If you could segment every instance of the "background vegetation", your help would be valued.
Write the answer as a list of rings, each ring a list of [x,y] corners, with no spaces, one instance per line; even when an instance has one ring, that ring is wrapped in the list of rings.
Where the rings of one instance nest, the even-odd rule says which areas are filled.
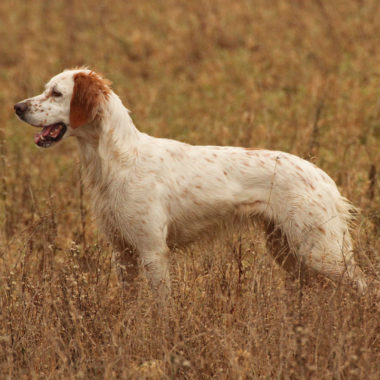
[[[292,152],[315,162],[335,179],[340,189],[361,211],[354,233],[357,259],[371,279],[379,275],[380,195],[376,182],[380,165],[380,2],[376,0],[227,1],[145,0],[113,1],[83,0],[29,1],[1,0],[0,11],[0,377],[12,379],[67,378],[77,379],[124,378],[176,378],[207,379],[292,378],[377,379],[380,372],[379,316],[374,295],[361,296],[326,281],[317,280],[314,286],[303,287],[299,282],[289,282],[267,254],[260,228],[241,234],[230,233],[213,243],[202,242],[172,254],[173,298],[165,313],[155,314],[144,278],[139,279],[136,301],[120,289],[110,263],[111,249],[96,230],[81,184],[76,142],[69,139],[50,150],[38,150],[33,143],[34,129],[16,120],[12,107],[16,101],[41,93],[44,82],[63,69],[84,64],[104,73],[125,102],[140,130],[157,136],[175,138],[194,144],[236,145],[262,147]]]

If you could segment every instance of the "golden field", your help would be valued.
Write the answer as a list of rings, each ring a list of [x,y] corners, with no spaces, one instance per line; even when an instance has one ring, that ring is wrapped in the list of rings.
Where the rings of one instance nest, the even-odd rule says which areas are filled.
[[[74,139],[66,140],[50,150],[37,149],[33,143],[34,129],[18,121],[13,113],[13,103],[40,93],[46,80],[64,69],[84,64],[103,73],[131,111],[138,129],[158,137],[176,138],[192,144],[253,146],[288,151],[313,161],[335,179],[342,193],[360,209],[354,231],[356,258],[371,281],[379,277],[380,249],[380,194],[379,190],[380,150],[380,1],[376,0],[319,0],[155,1],[151,0],[109,1],[81,0],[33,1],[1,0],[0,9],[0,378],[7,379],[259,379],[378,379],[380,371],[380,334],[379,301],[372,292],[361,297],[350,289],[316,278],[313,286],[289,280],[267,253],[260,225],[247,231],[228,232],[213,242],[200,242],[171,254],[172,297],[165,311],[157,312],[152,305],[152,295],[142,275],[135,295],[121,290],[111,265],[111,248],[97,231],[85,191],[80,184],[79,157]]]

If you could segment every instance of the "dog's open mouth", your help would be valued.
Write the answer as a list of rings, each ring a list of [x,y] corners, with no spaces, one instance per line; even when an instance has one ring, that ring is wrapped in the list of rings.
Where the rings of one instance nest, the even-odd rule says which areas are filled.
[[[39,147],[43,147],[45,148],[50,147],[53,143],[58,142],[62,138],[65,133],[67,128],[65,124],[63,122],[59,122],[54,124],[53,124],[43,127],[42,130],[35,135],[34,140],[35,144],[39,146]]]

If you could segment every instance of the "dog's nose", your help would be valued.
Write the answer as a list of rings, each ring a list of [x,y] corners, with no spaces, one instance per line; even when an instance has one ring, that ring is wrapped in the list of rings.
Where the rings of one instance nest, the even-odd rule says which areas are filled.
[[[22,116],[24,115],[28,108],[28,106],[27,102],[21,102],[14,105],[14,109],[16,114],[21,117]]]

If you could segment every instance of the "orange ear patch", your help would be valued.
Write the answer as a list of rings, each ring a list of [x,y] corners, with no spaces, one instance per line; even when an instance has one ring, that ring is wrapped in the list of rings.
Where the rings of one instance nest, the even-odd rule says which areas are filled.
[[[98,113],[101,102],[107,99],[110,93],[109,87],[110,82],[94,72],[86,73],[80,72],[74,75],[74,87],[70,105],[70,126],[74,129],[91,122],[95,119]]]

